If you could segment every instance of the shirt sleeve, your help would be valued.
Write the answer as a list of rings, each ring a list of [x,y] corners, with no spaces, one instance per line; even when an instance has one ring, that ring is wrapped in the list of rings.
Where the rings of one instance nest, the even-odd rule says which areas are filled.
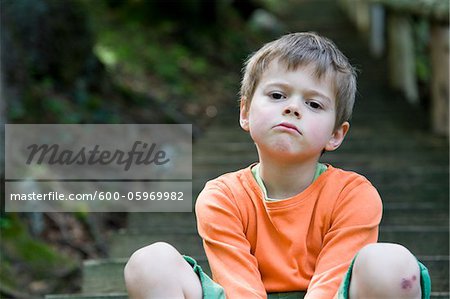
[[[333,298],[335,295],[352,259],[361,248],[368,244],[377,242],[378,236],[378,227],[381,220],[382,210],[381,198],[376,190],[369,182],[366,181],[357,185],[347,186],[349,191],[344,190],[335,204],[330,221],[330,226],[324,237],[320,253],[316,262],[314,274],[309,285],[305,299],[322,298]]]
[[[255,257],[251,252],[251,246],[245,235],[244,227],[241,214],[234,200],[233,196],[217,186],[207,185],[198,198],[196,204],[197,225],[199,233],[202,238],[205,251],[212,271],[213,279],[223,287],[227,298],[267,298],[266,291],[261,279],[261,275],[258,268],[258,263]]]

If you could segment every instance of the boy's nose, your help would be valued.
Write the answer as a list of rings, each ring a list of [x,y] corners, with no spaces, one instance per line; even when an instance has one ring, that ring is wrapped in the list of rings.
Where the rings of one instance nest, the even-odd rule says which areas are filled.
[[[294,105],[290,105],[286,107],[283,112],[283,115],[287,116],[290,115],[297,117],[295,118],[300,118],[300,113],[298,107],[297,107]]]

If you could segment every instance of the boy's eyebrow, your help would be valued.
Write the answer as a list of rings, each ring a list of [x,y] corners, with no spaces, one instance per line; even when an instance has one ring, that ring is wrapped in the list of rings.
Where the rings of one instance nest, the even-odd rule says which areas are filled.
[[[322,93],[316,90],[312,89],[306,89],[305,92],[306,94],[314,96],[317,96],[325,100],[331,104],[332,102],[332,100],[328,97]],[[287,83],[279,82],[271,82],[266,85],[266,88],[273,87],[280,87],[290,89],[291,87],[291,85]]]
[[[323,94],[318,91],[310,89],[309,89],[305,92],[309,95],[317,96],[325,100],[331,104],[332,102],[332,100],[330,98]]]
[[[266,88],[271,87],[276,87],[291,88],[291,85],[287,83],[279,82],[270,82],[266,84]]]

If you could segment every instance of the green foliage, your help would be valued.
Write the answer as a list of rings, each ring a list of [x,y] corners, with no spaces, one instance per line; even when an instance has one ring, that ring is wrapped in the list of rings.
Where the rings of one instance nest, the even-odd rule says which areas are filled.
[[[44,243],[31,237],[23,223],[19,219],[17,214],[11,214],[7,217],[2,216],[0,230],[2,238],[2,243],[0,246],[2,254],[2,261],[6,256],[10,262],[4,265],[3,274],[15,271],[11,260],[16,264],[20,264],[26,270],[29,275],[35,279],[41,279],[51,277],[56,273],[60,273],[73,269],[78,265],[71,259],[58,252]]]
[[[14,271],[12,266],[10,262],[4,259],[3,255],[4,254],[0,253],[0,261],[1,259],[0,268],[0,282],[2,285],[2,287],[6,287],[5,286],[9,289],[16,289],[16,282],[14,279],[14,275],[10,275],[15,272]]]
[[[191,95],[193,92],[192,87],[192,81],[201,76],[205,76],[209,72],[208,64],[204,57],[198,55],[184,45],[175,43],[174,44],[165,42],[166,34],[172,27],[170,23],[166,22],[151,31],[140,25],[133,22],[129,22],[115,30],[105,30],[100,33],[95,48],[95,52],[101,61],[113,72],[118,70],[122,72],[124,76],[145,76],[151,74],[158,77],[168,84],[168,88],[173,91],[176,95]]]
[[[5,27],[14,28],[3,33],[2,41],[3,54],[8,52],[8,57],[2,60],[6,70],[5,76],[19,93],[7,102],[7,116],[10,122],[35,123],[119,123],[134,118],[127,115],[132,108],[143,107],[154,110],[147,99],[145,103],[137,93],[141,93],[158,102],[183,112],[185,106],[194,102],[196,114],[221,97],[236,96],[239,71],[242,61],[251,50],[250,46],[257,34],[249,35],[244,23],[226,0],[208,1],[197,0],[187,1],[169,1],[161,0],[143,1],[97,0],[69,0],[63,5],[61,1],[43,0],[16,0],[2,3]],[[117,85],[131,89],[135,94],[122,99],[117,91]],[[235,74],[234,84],[230,89],[227,71]],[[154,121],[164,121],[162,113],[154,112],[162,117]],[[48,11],[54,13],[50,18]]]
[[[3,229],[7,229],[11,227],[11,223],[10,219],[6,216],[4,215],[0,215],[0,230]]]
[[[114,123],[121,122],[117,112],[118,108],[106,102],[103,97],[95,93],[88,92],[84,86],[80,84],[74,88],[71,94],[59,92],[54,85],[54,80],[46,76],[45,78],[28,87],[24,92],[23,101],[15,101],[10,104],[8,108],[8,118],[12,121],[18,120],[22,122],[41,122],[39,121],[58,123],[81,123],[85,122],[100,123]]]
[[[40,80],[43,76],[50,77],[61,85],[70,86],[85,68],[87,59],[90,54],[92,42],[92,37],[87,27],[86,16],[84,8],[78,1],[72,0],[62,1],[40,0],[17,0],[13,1],[2,1],[1,13],[2,21],[2,49],[8,51],[2,51],[2,55],[9,55],[1,57],[4,64],[4,75],[9,79],[13,78],[21,83],[32,83],[32,80]]]
[[[104,73],[101,65],[92,53],[93,39],[84,4],[78,0],[57,1],[49,0],[17,0],[17,1],[1,1],[2,38],[2,71],[5,81],[5,92],[7,100],[6,109],[7,117],[9,122],[29,123],[68,123],[91,122],[113,122],[117,121],[115,106],[103,100],[100,106],[97,100],[103,92]]]
[[[423,82],[428,82],[430,78],[431,72],[431,65],[428,51],[429,37],[429,24],[427,20],[423,19],[419,19],[418,21],[414,23],[415,47],[416,67],[416,71],[418,79]]]
[[[111,1],[86,1],[85,3],[92,16],[91,20],[96,33],[95,53],[101,62],[106,65],[111,75],[123,83],[125,77],[127,87],[133,88],[140,86],[138,90],[145,93],[148,89],[161,103],[170,101],[172,105],[182,106],[192,102],[201,104],[211,99],[211,95],[199,97],[199,92],[213,78],[220,80],[226,77],[223,72],[234,71],[237,83],[241,63],[250,50],[251,40],[243,22],[226,1],[213,1],[209,4],[204,1],[143,1],[127,2]],[[209,10],[212,16],[204,17],[205,12]],[[184,12],[181,14],[175,14],[179,10]],[[177,99],[182,99],[179,104]]]

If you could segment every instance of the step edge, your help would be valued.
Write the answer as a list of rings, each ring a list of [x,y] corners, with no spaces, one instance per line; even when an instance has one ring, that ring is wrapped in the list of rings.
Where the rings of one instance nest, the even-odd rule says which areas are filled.
[[[111,258],[107,258],[93,259],[88,259],[83,261],[83,266],[91,267],[92,266],[100,266],[104,264],[115,263],[119,264],[123,264],[127,262],[130,258],[122,258],[124,257],[118,258],[113,258],[115,257]],[[195,256],[188,255],[197,261],[207,261],[206,255],[203,256],[199,255],[193,255]]]

